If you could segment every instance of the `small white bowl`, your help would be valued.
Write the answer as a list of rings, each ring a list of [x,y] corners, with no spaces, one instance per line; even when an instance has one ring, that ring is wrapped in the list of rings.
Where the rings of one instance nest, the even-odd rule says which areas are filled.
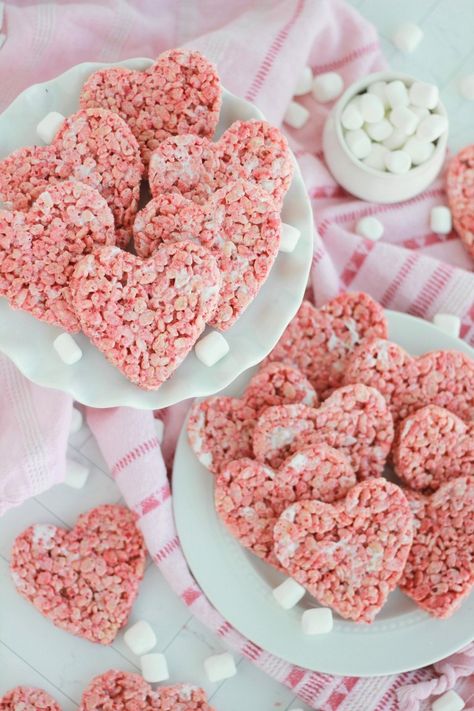
[[[409,87],[416,79],[406,74],[387,71],[369,75],[349,87],[334,106],[325,124],[323,135],[323,148],[326,161],[333,176],[339,184],[352,194],[367,201],[382,203],[393,203],[409,199],[420,193],[428,187],[438,175],[443,165],[446,151],[448,130],[437,140],[434,152],[429,160],[401,175],[381,171],[367,166],[350,152],[344,138],[341,121],[341,115],[348,102],[357,94],[364,91],[368,86],[377,81],[389,82],[399,79]],[[440,100],[435,112],[447,117],[446,110]]]

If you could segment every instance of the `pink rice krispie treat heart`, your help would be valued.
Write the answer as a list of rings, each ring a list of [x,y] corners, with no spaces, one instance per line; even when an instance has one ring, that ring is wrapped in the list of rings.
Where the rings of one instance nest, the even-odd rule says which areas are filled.
[[[144,162],[148,163],[152,151],[168,137],[185,134],[208,137],[213,135],[219,119],[222,89],[215,66],[196,50],[174,49],[161,54],[149,68],[143,71],[138,71],[117,67],[99,70],[91,74],[81,90],[80,102],[81,108],[101,107],[116,112],[127,122],[139,144]]]
[[[206,695],[203,689],[190,684],[177,684],[166,687],[158,687],[155,691],[139,674],[115,670],[111,670],[94,678],[83,693],[79,711],[213,711],[212,707],[208,705]]]
[[[209,251],[197,244],[184,242],[164,245],[147,261],[113,247],[102,248],[78,262],[71,281],[74,305],[82,329],[96,347],[131,381],[144,389],[151,390],[158,388],[184,360],[215,311],[218,301],[221,278],[217,263]]]
[[[253,456],[252,441],[253,431],[258,418],[268,407],[295,402],[311,405],[317,405],[317,396],[310,384],[302,374],[290,366],[274,363],[261,368],[251,380],[242,397],[238,398],[219,396],[196,402],[191,409],[187,425],[189,441],[200,463],[214,473],[220,472],[223,466],[233,460]]]
[[[350,355],[359,344],[374,336],[386,339],[388,331],[387,323],[382,307],[364,292],[347,292],[330,301],[319,309],[305,300],[296,315],[290,323],[277,345],[269,355],[266,361],[278,361],[290,363],[303,372],[323,399],[334,389],[342,385],[347,361]]]
[[[450,161],[447,173],[446,186],[448,201],[452,213],[454,226],[470,255],[474,258],[474,145],[469,145],[462,150]]]
[[[268,563],[281,568],[273,552],[273,529],[281,513],[292,502],[310,499],[316,499],[330,503],[345,496],[351,487],[356,484],[355,474],[345,456],[336,450],[324,444],[306,446],[289,457],[277,471],[251,459],[241,459],[230,462],[216,479],[215,504],[218,515],[229,530],[242,544]]]
[[[103,505],[80,515],[71,531],[48,524],[39,524],[29,527],[15,539],[11,553],[10,569],[17,591],[57,626],[73,634],[101,644],[110,644],[127,620],[138,591],[138,587],[144,573],[146,552],[143,538],[135,523],[136,516],[123,506]]]
[[[420,409],[402,421],[392,451],[394,466],[397,473],[409,488],[419,491],[433,491],[448,480],[464,475],[474,475],[474,423],[466,423],[448,410],[432,405]]]
[[[394,433],[392,417],[384,399],[376,389],[357,384],[337,389],[318,409],[298,404],[284,405],[268,408],[259,418],[253,431],[253,451],[256,459],[273,467],[279,467],[285,458],[307,444],[325,443],[339,450],[347,457],[359,480],[371,477],[379,477],[382,473],[393,442]]]
[[[205,203],[211,194],[229,183],[238,179],[255,183],[267,191],[274,201],[277,209],[281,209],[284,197],[290,185],[294,170],[292,157],[285,137],[278,129],[264,121],[254,119],[247,121],[235,121],[215,143],[193,135],[172,137],[163,142],[151,156],[149,170],[149,179],[151,192],[155,197],[162,193],[176,192],[198,203]]]
[[[415,520],[413,543],[400,584],[401,590],[410,597],[421,607],[432,615],[443,619],[452,615],[474,587],[474,477],[464,476],[444,483],[430,497],[414,492],[406,491]]]
[[[75,265],[79,259],[101,245],[115,245],[113,217],[105,199],[94,189],[72,180],[52,185],[39,196],[27,212],[0,210],[0,295],[5,296],[12,307],[27,311],[37,318],[71,332],[79,331],[79,324],[71,302],[70,281]]]
[[[321,605],[330,607],[345,619],[370,623],[383,606],[389,594],[396,586],[403,572],[413,539],[413,518],[407,498],[398,486],[380,478],[360,483],[351,489],[343,501],[331,504],[313,500],[293,503],[283,512],[274,528],[275,552],[277,558],[290,576],[306,588]]]
[[[0,698],[0,711],[61,711],[60,707],[50,695],[41,689],[20,686],[13,689]]]
[[[394,417],[395,424],[422,407],[431,404],[446,408],[465,421],[474,420],[474,362],[466,354],[456,351],[434,351],[415,358],[411,356],[398,345],[385,340],[374,338],[358,348],[347,363],[344,379],[345,383],[364,383],[378,389],[385,397]]]
[[[137,216],[134,226],[134,241],[137,254],[142,257],[150,257],[163,242],[173,242],[188,239],[196,240],[210,251],[216,259],[222,275],[219,305],[209,324],[222,331],[231,327],[256,296],[269,273],[279,249],[281,226],[280,218],[272,199],[265,190],[251,183],[239,181],[227,185],[211,195],[207,202],[201,206],[176,193],[156,196]]]
[[[19,149],[0,162],[0,200],[13,209],[25,211],[46,187],[59,181],[70,179],[77,180],[99,191],[113,212],[117,233],[116,243],[124,247],[130,239],[131,225],[137,210],[141,180],[144,170],[137,142],[127,124],[117,114],[101,109],[80,110],[65,120],[51,145],[26,147]]]

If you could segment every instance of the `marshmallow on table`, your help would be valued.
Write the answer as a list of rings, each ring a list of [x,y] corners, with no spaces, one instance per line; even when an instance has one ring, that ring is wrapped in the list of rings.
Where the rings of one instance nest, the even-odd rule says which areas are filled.
[[[406,142],[407,142],[408,138],[407,134],[401,129],[395,128],[388,138],[383,141],[383,145],[390,150],[396,150],[403,147]]]
[[[437,313],[433,318],[433,324],[441,330],[448,335],[455,337],[459,337],[461,325],[460,319],[457,315],[442,313]]]
[[[433,702],[431,707],[433,711],[461,711],[465,708],[465,704],[462,698],[453,690],[449,690]]]
[[[82,351],[71,336],[65,332],[56,337],[56,338],[53,342],[53,346],[61,359],[66,365],[72,365],[79,361],[82,357]]]
[[[138,656],[146,655],[149,652],[156,646],[157,641],[156,636],[152,628],[148,622],[141,620],[134,624],[125,631],[124,636],[124,640],[126,644],[133,653]]]
[[[385,157],[385,164],[388,171],[395,174],[403,174],[409,171],[411,164],[411,159],[409,154],[403,150],[397,150],[393,151],[389,151]]]
[[[229,653],[222,653],[224,654],[209,656],[204,662],[205,672],[210,682],[215,683],[232,677],[236,675],[237,671],[233,656]]]
[[[371,140],[363,129],[356,129],[354,130],[348,130],[345,134],[345,140],[350,150],[357,158],[362,159],[369,155],[371,148]]]
[[[389,115],[390,122],[397,128],[403,131],[408,135],[411,135],[415,132],[419,122],[419,117],[406,106],[401,105],[392,109]]]
[[[459,90],[462,96],[466,99],[470,101],[474,101],[474,72],[473,74],[467,75],[461,78],[459,82]]]
[[[447,206],[442,205],[436,206],[431,209],[430,218],[430,226],[433,233],[440,234],[449,234],[452,229],[452,215],[450,210]]]
[[[376,123],[381,121],[384,117],[385,110],[383,102],[375,95],[370,93],[366,93],[359,96],[358,101],[358,107],[365,123]]]
[[[88,468],[75,460],[67,459],[66,464],[64,483],[70,487],[76,489],[82,489],[87,481],[90,472]]]
[[[392,108],[399,106],[407,106],[409,103],[409,98],[407,88],[403,81],[399,80],[394,80],[386,84],[385,91],[388,103],[388,105]]]
[[[367,157],[363,159],[363,163],[368,166],[376,170],[385,171],[385,155],[388,151],[388,148],[381,144],[377,143],[372,143],[371,150]]]
[[[145,681],[152,683],[153,682],[160,682],[169,679],[169,672],[166,657],[160,653],[150,653],[152,654],[147,654],[140,657],[140,662],[142,675]]]
[[[154,423],[155,433],[159,443],[161,445],[163,441],[164,435],[164,424],[162,420],[160,419],[154,418]]]
[[[288,610],[295,606],[304,596],[306,591],[304,587],[298,584],[295,580],[289,578],[272,590],[273,596],[278,603],[283,609]]]
[[[376,81],[370,85],[367,89],[368,94],[373,94],[378,97],[384,106],[384,108],[388,108],[389,104],[388,98],[386,93],[386,89],[387,83],[384,81]]]
[[[320,608],[309,609],[304,611],[301,620],[302,632],[307,635],[324,634],[329,633],[333,628],[333,618],[331,609],[322,607]]]
[[[287,109],[283,118],[283,121],[293,128],[297,129],[302,128],[307,121],[309,117],[309,112],[307,108],[295,101],[291,101]]]
[[[299,96],[306,94],[310,92],[312,87],[313,76],[311,68],[309,66],[305,66],[302,72],[299,77],[295,88],[294,95]]]
[[[75,407],[72,407],[71,420],[70,426],[69,430],[70,434],[75,434],[79,432],[82,427],[83,423],[83,416],[80,410]]]
[[[406,22],[399,25],[395,30],[392,36],[393,44],[401,51],[405,53],[410,53],[414,51],[423,38],[424,33],[419,26],[414,23]]]
[[[326,103],[335,99],[340,95],[344,87],[344,83],[341,75],[335,72],[328,72],[315,77],[312,84],[312,92],[314,99],[320,103]]]
[[[281,234],[279,251],[285,253],[289,253],[293,252],[299,239],[301,233],[298,229],[286,223],[282,223],[282,227]]]
[[[411,104],[418,107],[430,109],[434,109],[439,103],[439,91],[437,86],[429,83],[415,81],[411,86],[408,93]]]
[[[229,353],[230,347],[223,335],[216,331],[212,331],[197,342],[194,348],[196,356],[202,363],[208,367],[211,367]]]
[[[448,123],[445,116],[438,114],[430,114],[419,123],[416,133],[416,136],[419,140],[432,142],[436,140],[444,133],[445,133],[448,127]]]
[[[376,241],[382,237],[384,230],[384,225],[375,217],[369,215],[358,220],[355,230],[358,235],[371,240]]]
[[[36,131],[40,139],[47,143],[51,143],[60,127],[65,119],[64,115],[58,112],[54,111],[49,113],[37,124]]]
[[[348,130],[356,130],[362,127],[364,120],[358,106],[358,102],[355,100],[351,100],[347,105],[343,111],[341,115],[341,122],[343,127]]]
[[[371,139],[375,141],[383,141],[389,137],[393,133],[394,128],[391,122],[384,118],[382,120],[374,123],[368,123],[364,125],[364,129]]]
[[[403,150],[409,154],[413,165],[419,165],[425,162],[430,158],[435,149],[434,143],[421,141],[414,136],[411,136],[403,147]]]

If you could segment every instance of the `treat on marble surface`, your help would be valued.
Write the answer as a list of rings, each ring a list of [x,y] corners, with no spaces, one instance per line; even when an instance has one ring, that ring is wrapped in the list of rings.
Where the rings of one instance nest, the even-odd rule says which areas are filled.
[[[396,473],[410,489],[421,491],[434,491],[447,481],[462,475],[474,475],[474,423],[466,423],[447,409],[430,405],[418,410],[401,422],[392,452],[393,460]]]
[[[138,255],[145,258],[153,255],[157,248],[164,243],[186,240],[196,241],[209,250],[216,260],[222,276],[222,282],[217,310],[208,323],[219,330],[226,330],[232,326],[256,296],[269,274],[278,252],[280,243],[281,221],[273,200],[267,191],[251,182],[241,180],[229,183],[212,194],[204,204],[199,205],[177,193],[161,194],[151,200],[137,216],[133,227],[135,248]]]
[[[313,500],[292,503],[281,515],[274,529],[275,555],[287,572],[324,606],[329,607],[344,618],[360,622],[372,622],[401,577],[413,539],[413,517],[402,489],[382,478],[359,483],[351,489],[343,501],[331,504]]]
[[[110,644],[127,620],[138,591],[139,584],[144,575],[146,551],[143,538],[135,523],[136,516],[122,505],[102,505],[79,516],[73,529],[69,531],[50,524],[37,524],[29,527],[15,539],[11,554],[10,569],[17,591],[58,627],[73,634],[101,644]]]
[[[446,181],[446,188],[449,205],[451,209],[454,227],[464,244],[470,255],[474,258],[474,213],[473,194],[474,172],[474,145],[470,145],[460,151],[449,163]]]
[[[156,646],[157,642],[156,634],[150,624],[145,620],[140,620],[128,627],[124,633],[124,641],[135,656],[141,656],[148,653]]]
[[[421,607],[434,616],[444,619],[452,615],[472,589],[474,584],[474,477],[463,476],[442,484],[430,497],[414,492],[406,491],[415,520],[413,543],[400,584],[402,591],[409,596]]]
[[[67,181],[49,186],[26,211],[0,210],[0,295],[6,297],[13,308],[25,310],[39,319],[73,333],[79,331],[79,323],[73,307],[70,289],[70,277],[79,258],[101,245],[115,245],[113,216],[104,198],[92,187],[73,181]]]
[[[211,137],[218,123],[222,90],[216,67],[197,51],[181,49],[173,49],[161,54],[150,67],[142,71],[132,70],[120,67],[101,69],[91,74],[83,86],[80,97],[81,108],[101,107],[116,112],[127,122],[139,144],[144,162],[148,163],[151,154],[160,143],[170,136],[192,134],[196,136]]]
[[[277,344],[266,360],[285,362],[297,367],[310,381],[321,397],[325,397],[342,384],[347,361],[349,356],[356,347],[370,337],[387,338],[388,328],[383,308],[368,295],[362,292],[345,292],[318,309],[305,300]]]
[[[395,46],[401,51],[406,54],[410,54],[416,49],[423,38],[424,34],[423,30],[416,24],[412,22],[402,22],[395,30],[392,37],[392,40]]]
[[[229,461],[253,456],[252,443],[253,431],[258,418],[268,407],[285,403],[298,402],[308,405],[316,405],[318,401],[316,393],[306,378],[295,368],[278,363],[263,365],[251,380],[241,398],[218,396],[196,402],[191,409],[187,425],[189,441],[200,463],[214,473],[218,473]]]
[[[210,656],[205,659],[204,664],[205,671],[208,678],[211,683],[216,683],[232,677],[237,674],[237,669],[232,654],[225,652],[225,653]]]
[[[122,248],[129,242],[129,232],[138,207],[140,184],[144,169],[138,145],[129,127],[118,115],[103,109],[80,110],[66,119],[56,135],[51,145],[24,147],[12,153],[0,162],[0,200],[15,209],[25,211],[47,186],[68,179],[79,181],[99,191],[107,202],[113,214],[117,233],[116,241]]]
[[[151,653],[140,656],[140,665],[143,677],[145,681],[155,683],[167,680],[170,676],[166,656],[161,653]]]
[[[446,408],[465,421],[474,420],[474,362],[466,354],[456,351],[433,351],[417,357],[412,357],[400,345],[378,338],[374,338],[361,345],[350,358],[346,366],[344,377],[344,383],[364,383],[377,389],[384,396],[391,411],[396,425],[403,419],[422,407],[431,404]]]
[[[117,367],[130,381],[147,390],[153,390],[159,387],[181,363],[192,348],[215,311],[218,301],[221,278],[216,261],[206,248],[188,241],[163,245],[146,261],[113,247],[105,247],[82,259],[77,265],[70,284],[74,305],[82,330],[113,365]]]
[[[284,197],[290,185],[294,169],[293,162],[286,138],[277,128],[262,120],[253,119],[246,121],[235,121],[216,142],[192,135],[171,137],[161,143],[150,158],[149,175],[150,187],[153,197],[163,193],[177,192],[197,203],[205,203],[211,194],[228,184],[229,180],[244,180],[257,184],[268,192],[274,200],[277,210],[281,209]]]
[[[0,698],[0,711],[62,711],[60,706],[50,695],[41,689],[23,686],[19,686],[8,692]]]

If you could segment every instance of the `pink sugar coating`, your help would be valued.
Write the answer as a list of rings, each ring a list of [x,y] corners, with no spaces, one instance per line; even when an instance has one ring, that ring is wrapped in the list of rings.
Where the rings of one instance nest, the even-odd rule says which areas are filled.
[[[12,153],[0,163],[0,200],[10,204],[15,209],[25,211],[45,188],[62,180],[75,179],[98,190],[106,200],[113,213],[117,232],[116,242],[123,247],[129,242],[132,221],[137,210],[141,180],[144,170],[138,145],[129,127],[117,114],[100,109],[79,110],[63,122],[51,145],[22,148]]]
[[[232,326],[255,297],[268,276],[279,249],[281,224],[279,215],[271,198],[266,191],[251,183],[239,181],[227,185],[214,193],[204,205],[200,206],[176,193],[160,195],[152,200],[137,216],[134,227],[134,241],[137,253],[144,258],[150,256],[161,243],[193,238],[209,250],[217,260],[222,276],[219,304],[210,324],[219,330],[226,330]]]
[[[41,689],[19,686],[8,692],[4,696],[0,697],[0,711],[61,711],[60,707],[51,696]]]
[[[124,507],[115,505],[103,505],[79,516],[73,529],[69,531],[48,524],[32,525],[15,539],[11,555],[10,569],[17,591],[57,626],[73,634],[101,644],[110,644],[122,626],[126,623],[144,573],[146,552],[143,537],[136,526],[134,514]]]
[[[295,368],[276,363],[261,368],[251,380],[241,399],[229,397],[215,397],[196,402],[191,409],[187,427],[189,441],[199,461],[213,473],[217,473],[230,461],[252,456],[252,436],[257,419],[266,408],[288,402],[302,402],[312,405],[317,403],[317,396],[308,381]]]
[[[154,196],[164,193],[177,192],[185,197],[201,204],[207,201],[209,196],[232,181],[240,179],[256,183],[272,197],[277,209],[281,209],[284,197],[290,185],[294,169],[290,151],[286,139],[278,129],[264,121],[254,119],[247,121],[235,121],[215,143],[192,135],[172,137],[164,141],[151,156],[149,172],[150,189]]]
[[[392,452],[395,470],[409,488],[419,491],[433,491],[448,480],[464,475],[474,475],[474,423],[467,424],[448,410],[431,405],[420,409],[401,422],[399,430]]]
[[[82,108],[100,107],[114,111],[128,123],[140,146],[144,162],[148,163],[152,151],[170,135],[192,134],[211,138],[218,123],[221,103],[221,87],[216,68],[200,52],[181,49],[174,49],[160,54],[151,67],[143,71],[136,71],[118,67],[99,70],[91,74],[81,90],[80,103]]]
[[[344,500],[331,505],[318,501],[300,501],[289,506],[282,514],[274,529],[275,554],[290,576],[307,589],[322,605],[330,607],[344,618],[360,622],[372,622],[384,604],[390,591],[394,589],[402,574],[413,538],[413,519],[408,502],[400,488],[381,478],[362,482],[351,489]]]
[[[156,389],[168,378],[184,359],[204,329],[216,308],[220,284],[220,274],[215,260],[206,249],[188,241],[163,246],[147,261],[115,248],[102,248],[78,263],[71,281],[74,305],[83,331],[97,348],[131,381],[148,390]]]
[[[285,331],[279,342],[267,358],[267,361],[277,361],[288,362],[301,370],[311,382],[320,396],[324,399],[333,389],[342,385],[348,358],[359,344],[372,337],[386,338],[388,334],[386,319],[382,307],[364,292],[347,292],[330,301],[320,308],[316,308],[307,301],[303,302],[298,312]]]
[[[83,693],[79,711],[214,711],[207,703],[205,690],[190,684],[176,684],[171,686],[159,687],[155,690],[138,674],[114,670],[109,671],[94,678]]]
[[[12,307],[27,311],[37,318],[70,332],[78,332],[79,324],[72,305],[69,283],[75,265],[82,256],[89,253],[99,245],[115,245],[115,238],[112,214],[104,198],[94,189],[77,182],[66,181],[49,186],[37,199],[26,213],[20,212],[0,211],[0,295],[6,296]]]
[[[356,482],[356,477],[345,456],[325,444],[305,447],[289,457],[279,470],[275,471],[254,460],[242,459],[230,462],[216,479],[215,504],[218,515],[229,530],[243,545],[272,565],[281,568],[273,553],[273,528],[280,514],[291,502],[316,498],[330,503],[343,497]]]
[[[343,453],[348,459],[359,480],[381,476],[393,441],[393,421],[384,399],[376,389],[358,384],[337,389],[317,410],[303,405],[285,405],[267,409],[258,420],[254,430],[253,449],[256,459],[277,468],[288,455],[295,452],[305,444],[325,443]]]
[[[474,259],[474,145],[469,145],[463,149],[450,161],[446,178],[446,187],[449,205],[452,213],[454,226],[470,254]]]
[[[380,339],[374,339],[360,346],[351,357],[347,365],[344,379],[345,383],[361,382],[376,388],[383,394],[388,403],[396,423],[422,407],[431,404],[446,408],[462,419],[468,421],[474,419],[474,362],[466,354],[456,351],[435,351],[413,358],[397,344]]]
[[[414,540],[399,587],[421,607],[436,617],[444,619],[450,617],[473,588],[474,584],[474,477],[465,476],[443,483],[433,495],[427,496],[414,492],[407,493],[415,520]]]

